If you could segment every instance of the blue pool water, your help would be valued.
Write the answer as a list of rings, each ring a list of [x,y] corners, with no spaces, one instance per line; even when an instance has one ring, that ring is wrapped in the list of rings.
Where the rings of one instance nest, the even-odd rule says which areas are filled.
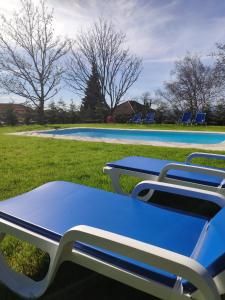
[[[55,130],[40,132],[43,134],[49,134],[71,136],[75,136],[95,138],[101,139],[115,139],[136,140],[150,141],[167,142],[185,143],[204,144],[217,144],[225,141],[225,134],[216,133],[190,132],[183,132],[157,131],[135,130],[128,130],[106,129],[82,128],[78,128],[74,129]]]

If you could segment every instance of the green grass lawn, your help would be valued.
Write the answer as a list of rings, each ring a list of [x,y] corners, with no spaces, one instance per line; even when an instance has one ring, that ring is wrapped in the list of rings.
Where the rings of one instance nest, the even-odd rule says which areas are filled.
[[[56,180],[62,180],[74,182],[110,191],[112,191],[109,178],[102,173],[102,168],[107,162],[119,159],[126,156],[138,155],[142,156],[183,161],[188,154],[196,150],[192,149],[181,149],[150,146],[113,144],[101,143],[39,138],[40,137],[29,137],[6,135],[5,133],[19,131],[54,128],[57,125],[45,126],[36,126],[0,127],[0,168],[1,172],[0,189],[0,201],[30,190],[46,182]],[[28,275],[34,278],[39,278],[43,273],[48,260],[45,254],[39,250],[27,244],[17,240],[11,237],[7,237],[1,245],[1,249],[7,257],[8,261],[15,269]],[[225,127],[219,126],[188,126],[166,125],[129,125],[83,124],[83,126],[133,128],[167,129],[221,131],[225,131]],[[20,299],[2,287],[0,287],[0,295],[1,299]],[[72,297],[67,296],[52,296],[48,294],[42,299],[71,299],[75,297],[70,288],[68,288]],[[130,190],[136,181],[132,179],[124,178],[123,183],[127,190]],[[62,128],[80,126],[75,124],[58,125]],[[102,297],[100,292],[99,299],[109,299]],[[217,166],[222,166],[222,162],[220,162]],[[91,277],[90,281],[96,280]],[[214,161],[211,165],[215,165]]]
[[[180,130],[201,131],[210,131],[225,132],[225,126],[199,126],[193,125],[185,126],[187,125],[167,124],[153,124],[149,125],[145,124],[107,124],[103,123],[101,124],[51,124],[43,126],[39,125],[20,126],[14,127],[5,127],[1,129],[5,132],[11,132],[29,130],[33,130],[46,129],[58,127],[62,128],[77,127],[91,127],[108,128],[141,129],[145,129],[166,130]]]

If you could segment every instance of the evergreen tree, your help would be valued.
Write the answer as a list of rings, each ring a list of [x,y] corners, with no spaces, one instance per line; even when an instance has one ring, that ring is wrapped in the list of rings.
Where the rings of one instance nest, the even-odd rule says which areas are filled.
[[[95,64],[93,63],[92,67],[92,71],[87,82],[87,86],[85,91],[85,95],[83,99],[82,100],[81,109],[80,107],[81,116],[89,121],[95,120],[96,121],[103,121],[107,113],[108,109],[107,105],[106,105],[104,97],[101,91],[101,87],[100,82],[99,75]]]
[[[47,119],[48,123],[54,124],[59,122],[58,119],[58,109],[54,101],[52,101],[49,105],[47,113]]]
[[[70,103],[68,112],[69,116],[69,122],[71,123],[75,123],[79,121],[79,109],[76,105],[72,99],[71,102],[72,103]]]
[[[58,102],[57,109],[58,107],[58,114],[59,122],[62,123],[68,123],[67,120],[67,109],[66,104],[61,98]]]
[[[18,122],[18,120],[15,112],[13,108],[11,106],[5,110],[4,113],[4,120],[7,125],[15,126]]]

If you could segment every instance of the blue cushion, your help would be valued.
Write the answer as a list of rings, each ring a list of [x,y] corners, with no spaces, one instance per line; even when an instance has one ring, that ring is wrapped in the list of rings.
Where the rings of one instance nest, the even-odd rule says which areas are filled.
[[[169,163],[174,163],[175,161],[157,159],[134,156],[132,156],[113,162],[107,163],[107,166],[129,170],[138,172],[142,172],[148,174],[158,176],[163,167],[164,167]],[[168,172],[168,177],[175,179],[178,179],[186,181],[213,186],[217,186],[221,183],[222,179],[220,177],[216,176],[209,175],[197,173],[183,171],[177,170],[172,170]]]
[[[218,274],[225,269],[225,207],[217,213],[208,225],[207,233],[206,235],[199,254],[197,258],[198,261],[209,270],[212,276],[214,276]]]
[[[150,204],[124,196],[80,185],[67,182],[50,182],[32,191],[5,201],[0,202],[0,217],[10,221],[55,240],[59,240],[62,235],[70,228],[77,225],[87,225],[110,231],[185,255],[190,257],[206,222],[204,218],[194,216],[184,213]],[[141,269],[144,275],[153,273],[160,277],[166,278],[170,281],[175,278],[172,274],[168,274],[132,260],[120,256],[101,249],[94,248],[84,244],[82,248],[85,251],[91,251],[94,253],[101,251],[104,260],[109,256],[118,261],[124,263],[126,269],[132,268],[136,268],[137,274]]]

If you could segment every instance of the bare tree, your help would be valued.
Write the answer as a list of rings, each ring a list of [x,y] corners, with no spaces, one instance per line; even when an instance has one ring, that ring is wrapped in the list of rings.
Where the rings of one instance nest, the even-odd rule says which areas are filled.
[[[55,96],[59,92],[61,78],[64,71],[62,67],[59,63],[60,59],[69,51],[69,42],[54,36],[53,23],[53,11],[48,9],[46,6],[45,0],[41,0],[39,6],[35,6],[31,0],[21,0],[21,11],[15,12],[12,19],[8,19],[2,15],[1,19],[0,42],[0,87],[8,93],[15,94],[25,98],[29,102],[30,102],[37,108],[40,122],[44,123],[44,108],[45,102]]]
[[[169,82],[164,82],[164,87],[165,89],[158,92],[160,96],[170,102],[175,109],[175,110],[182,111],[187,109],[194,113],[199,110],[205,109],[214,102],[218,94],[219,90],[219,83],[216,77],[216,72],[214,66],[210,66],[203,64],[198,56],[188,54],[185,58],[175,63],[175,67],[171,74],[174,76],[174,79]]]
[[[136,56],[131,54],[128,48],[125,48],[125,34],[116,31],[112,23],[102,19],[99,19],[96,23],[86,31],[83,31],[78,34],[76,41],[72,47],[72,55],[67,67],[68,73],[67,71],[66,80],[70,87],[77,93],[82,95],[86,87],[86,84],[91,71],[91,65],[96,64],[99,75],[101,84],[101,91],[112,112],[119,103],[120,103],[122,98],[130,87],[135,83],[138,78],[142,68],[142,60]]]
[[[155,104],[157,100],[156,99],[156,98],[152,96],[150,92],[147,91],[147,92],[142,93],[141,97],[140,95],[140,100],[146,108],[146,110],[147,110],[151,109],[153,104]]]
[[[215,54],[214,52],[214,57],[216,58],[216,62],[215,71],[216,78],[221,89],[221,96],[225,97],[224,96],[225,88],[225,44],[221,43],[220,43],[215,46],[217,46],[217,50]]]

